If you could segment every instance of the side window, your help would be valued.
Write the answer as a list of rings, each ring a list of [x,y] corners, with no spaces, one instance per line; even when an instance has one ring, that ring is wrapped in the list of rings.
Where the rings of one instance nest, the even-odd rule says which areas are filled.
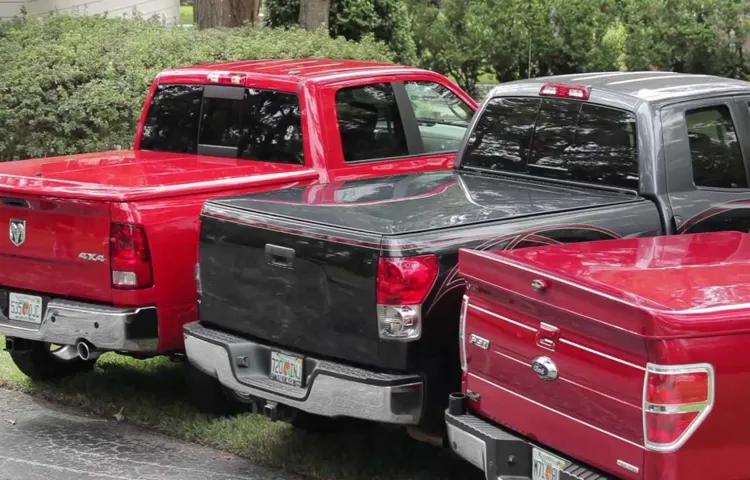
[[[336,106],[344,158],[345,162],[351,162],[399,157],[409,155],[401,117],[391,85],[386,83],[340,89],[336,94]]]
[[[531,140],[541,100],[537,98],[515,98],[497,97],[490,101],[478,120],[469,140],[466,150],[464,165],[478,168],[503,170],[513,172],[525,172],[527,168],[527,162]]]
[[[568,156],[569,178],[576,181],[601,184],[625,188],[638,189],[639,172],[635,116],[629,112],[588,104],[582,106],[573,149]]]
[[[415,81],[411,82],[405,82],[404,86],[413,108],[426,153],[457,151],[473,114],[473,110],[468,105],[449,89],[444,86],[434,82],[424,81]]]
[[[724,105],[718,105],[705,108],[690,110],[685,114],[693,172],[694,184],[699,187],[734,188],[748,188],[746,170],[730,112],[728,107]]]
[[[141,139],[141,148],[145,150],[167,151],[181,153],[196,153],[199,121],[203,91],[203,86],[197,85],[161,85],[155,93],[148,111]]]

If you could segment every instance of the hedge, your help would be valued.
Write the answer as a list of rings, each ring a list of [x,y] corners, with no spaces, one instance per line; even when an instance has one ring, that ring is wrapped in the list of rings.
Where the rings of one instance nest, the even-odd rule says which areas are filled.
[[[194,64],[247,59],[319,57],[391,61],[394,55],[386,46],[368,37],[359,42],[331,38],[325,31],[312,33],[297,29],[264,29],[200,30],[174,26],[163,26],[153,19],[55,15],[47,17],[26,17],[8,22],[0,22],[0,118],[0,161],[130,147],[141,108],[152,79],[163,68]]]

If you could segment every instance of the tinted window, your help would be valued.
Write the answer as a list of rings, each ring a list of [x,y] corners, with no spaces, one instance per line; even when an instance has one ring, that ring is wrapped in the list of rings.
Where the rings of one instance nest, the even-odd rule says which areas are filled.
[[[404,86],[413,108],[426,153],[453,151],[457,150],[474,112],[468,105],[449,89],[437,83],[426,81],[417,81],[415,82],[405,82]]]
[[[185,85],[163,85],[158,87],[149,108],[141,140],[141,148],[145,150],[154,150],[184,153],[195,153],[197,148],[197,138],[203,86]]]
[[[393,92],[390,84],[373,84],[364,86],[341,89],[336,93],[336,105],[344,159],[348,162],[389,158],[409,155],[400,115]]]
[[[495,169],[516,172],[525,172],[527,168],[527,162],[532,135],[541,100],[532,98],[524,99],[499,97],[490,101],[477,123],[468,142],[467,150],[466,165],[489,169]]]
[[[573,180],[634,189],[638,189],[638,158],[636,138],[636,125],[635,116],[629,112],[588,104],[584,104],[581,110],[573,150],[566,156],[569,178]]]
[[[237,90],[241,87],[207,87],[197,86],[172,85],[160,88],[149,111],[141,149],[193,153],[265,161],[304,164],[300,106],[296,95],[267,90],[247,89],[234,94],[232,98],[221,98],[221,88]]]
[[[723,105],[693,110],[686,112],[686,119],[693,171],[694,182],[696,186],[727,188],[748,188],[745,166],[728,106]]]
[[[520,98],[501,98],[491,100],[469,140],[465,164],[481,168],[502,170],[590,183],[599,183],[613,186],[636,189],[638,185],[638,162],[635,123],[635,116],[628,112],[584,103],[558,99]]]

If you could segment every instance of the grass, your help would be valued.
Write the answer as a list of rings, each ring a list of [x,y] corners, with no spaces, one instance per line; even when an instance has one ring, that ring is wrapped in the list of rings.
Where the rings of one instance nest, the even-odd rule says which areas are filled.
[[[372,479],[413,480],[468,480],[481,477],[480,473],[447,452],[413,440],[400,429],[372,425],[337,434],[317,435],[301,432],[281,422],[273,423],[261,416],[245,414],[232,418],[218,418],[200,414],[187,403],[182,365],[161,357],[145,361],[111,354],[101,355],[94,372],[51,384],[34,384],[17,369],[6,352],[0,352],[0,387],[32,394],[56,403],[77,407],[86,412],[110,418],[121,411],[125,421],[150,428],[171,436],[209,446],[243,457],[257,464],[281,469],[316,479],[349,480]],[[4,346],[4,340],[0,336],[0,347]]]
[[[180,18],[182,24],[187,24],[191,25],[194,23],[193,16],[193,6],[189,5],[180,5]]]

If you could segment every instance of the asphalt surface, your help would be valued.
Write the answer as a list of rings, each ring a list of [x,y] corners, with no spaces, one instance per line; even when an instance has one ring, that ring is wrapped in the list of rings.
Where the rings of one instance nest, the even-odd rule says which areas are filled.
[[[0,480],[257,480],[302,480],[300,477],[256,466],[241,459],[207,448],[157,435],[130,425],[111,420],[89,417],[26,395],[0,389]]]

